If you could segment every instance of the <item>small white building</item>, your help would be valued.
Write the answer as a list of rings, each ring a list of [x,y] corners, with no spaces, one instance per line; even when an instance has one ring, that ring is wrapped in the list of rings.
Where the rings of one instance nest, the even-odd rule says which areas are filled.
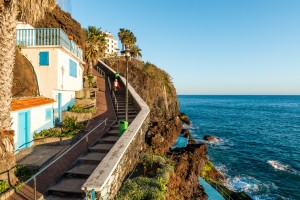
[[[47,98],[41,97],[30,97],[32,98],[13,99],[11,105],[11,115],[13,123],[12,128],[15,132],[14,139],[14,149],[17,150],[24,148],[29,147],[33,144],[33,137],[35,132],[39,132],[45,129],[48,129],[54,127],[53,109],[54,99]]]
[[[54,114],[55,122],[60,122],[62,118],[62,111],[67,110],[70,106],[74,104],[75,96],[75,92],[83,89],[83,67],[82,50],[61,28],[34,28],[28,24],[18,23],[17,28],[17,45],[21,46],[21,53],[26,56],[33,66],[37,78],[40,95],[49,98],[55,99],[56,103],[54,103]]]
[[[118,54],[118,40],[115,40],[114,36],[110,33],[109,32],[105,32],[106,38],[105,36],[106,41],[106,45],[107,47],[105,52],[105,56],[116,55]]]

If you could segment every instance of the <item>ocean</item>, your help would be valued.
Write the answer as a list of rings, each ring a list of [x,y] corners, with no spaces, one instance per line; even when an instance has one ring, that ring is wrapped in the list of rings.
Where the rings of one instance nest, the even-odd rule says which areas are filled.
[[[208,156],[212,161],[217,169],[221,171],[227,178],[228,186],[237,191],[244,191],[254,199],[272,200],[279,199],[300,200],[300,96],[210,96],[188,95],[178,95],[181,111],[188,115],[192,123],[190,128],[191,133],[198,142],[201,142],[204,135],[212,135],[221,139],[215,143],[207,143],[209,151]]]

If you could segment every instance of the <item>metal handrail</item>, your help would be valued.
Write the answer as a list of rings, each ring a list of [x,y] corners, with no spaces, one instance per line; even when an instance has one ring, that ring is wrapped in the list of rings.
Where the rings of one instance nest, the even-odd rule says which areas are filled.
[[[57,158],[45,167],[42,170],[38,172],[32,177],[25,182],[27,183],[36,178],[36,176],[37,176],[47,169],[49,167],[52,165],[61,158],[67,153],[71,150],[79,143],[83,140],[86,139],[87,141],[87,137],[96,129],[104,123],[105,123],[105,129],[104,129],[106,132],[106,127],[108,118],[107,118],[104,120],[94,128],[90,131],[83,137],[74,144],[62,154]]]
[[[118,114],[118,103],[117,99],[115,95],[115,93],[116,92],[112,91],[112,95],[114,99],[114,105],[116,110],[117,116]]]
[[[97,65],[96,68],[97,72],[103,76],[104,79],[105,77],[105,72],[98,67]]]
[[[210,182],[212,181],[206,181],[214,188],[227,200],[233,200],[229,194],[224,191],[226,190],[224,190],[220,187],[218,187],[218,185],[214,183]]]

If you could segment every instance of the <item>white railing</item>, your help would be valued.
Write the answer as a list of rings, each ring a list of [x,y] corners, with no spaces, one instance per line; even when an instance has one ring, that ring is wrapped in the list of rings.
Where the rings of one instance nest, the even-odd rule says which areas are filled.
[[[77,57],[82,60],[83,59],[82,50],[71,38],[70,40],[68,36],[62,29],[58,28],[37,28],[35,29],[17,29],[16,45],[21,46],[62,46],[64,47]]]
[[[127,174],[131,172],[130,165],[134,165],[138,160],[134,161],[135,157],[134,156],[129,158],[128,155],[138,155],[140,150],[136,145],[142,145],[136,143],[142,143],[145,136],[145,132],[144,128],[148,126],[148,122],[150,110],[148,106],[136,92],[129,83],[128,88],[129,93],[132,97],[133,102],[139,111],[139,112],[135,118],[128,127],[121,137],[97,167],[82,187],[86,194],[89,194],[92,190],[97,194],[97,198],[104,199],[112,199],[116,193],[116,188],[120,187]],[[112,75],[116,72],[100,60],[100,64]],[[126,80],[122,77],[120,77],[120,81],[125,85]],[[127,162],[130,158],[130,163]],[[125,169],[124,166],[128,166]]]

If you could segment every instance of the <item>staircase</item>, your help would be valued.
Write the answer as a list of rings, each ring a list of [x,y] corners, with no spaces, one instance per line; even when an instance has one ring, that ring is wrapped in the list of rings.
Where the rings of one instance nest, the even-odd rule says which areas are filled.
[[[45,199],[50,200],[79,199],[83,199],[85,196],[84,192],[81,190],[81,186],[84,184],[88,177],[92,174],[94,170],[110,150],[119,139],[119,128],[117,122],[111,126],[109,131],[101,138],[98,140],[96,144],[91,147],[86,154],[79,158],[73,166],[52,186],[48,190]],[[118,108],[117,117],[118,120],[125,120],[125,95],[120,90],[119,94],[116,94],[114,100],[115,109]],[[137,115],[137,113],[133,104],[129,102],[128,107],[128,119],[129,125]]]

